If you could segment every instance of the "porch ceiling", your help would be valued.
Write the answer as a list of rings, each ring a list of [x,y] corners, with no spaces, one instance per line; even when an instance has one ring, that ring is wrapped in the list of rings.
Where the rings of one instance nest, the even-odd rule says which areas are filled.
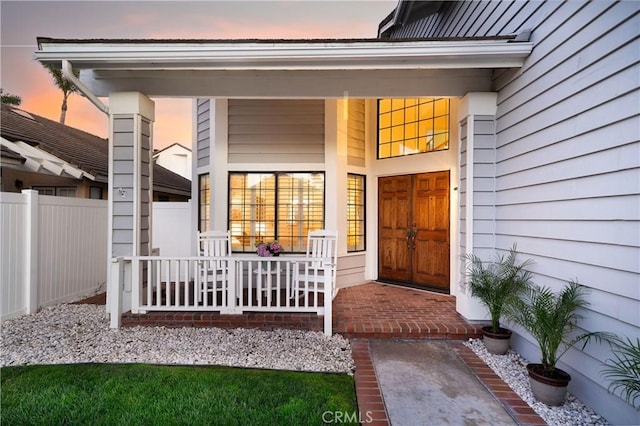
[[[63,60],[69,61],[75,70],[81,70],[80,79],[96,96],[108,96],[110,92],[136,90],[151,96],[254,97],[299,97],[303,98],[412,96],[420,95],[461,96],[468,92],[489,90],[492,69],[520,67],[533,48],[531,42],[514,42],[513,37],[484,39],[474,38],[458,40],[276,40],[74,40],[39,38],[36,58],[43,63],[60,66]]]

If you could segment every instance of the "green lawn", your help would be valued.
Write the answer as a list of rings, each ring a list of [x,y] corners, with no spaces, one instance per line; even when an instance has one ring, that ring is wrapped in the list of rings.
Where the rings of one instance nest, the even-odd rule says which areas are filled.
[[[346,374],[330,374],[248,369],[212,366],[160,366],[140,364],[76,364],[72,365],[44,365],[0,368],[1,382],[1,425],[272,425],[323,425],[323,412],[357,413],[354,379]],[[330,421],[334,416],[325,414],[324,418]]]

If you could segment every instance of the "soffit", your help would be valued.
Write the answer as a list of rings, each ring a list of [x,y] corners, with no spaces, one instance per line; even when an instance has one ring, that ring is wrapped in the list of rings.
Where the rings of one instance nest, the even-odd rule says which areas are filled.
[[[63,60],[70,61],[74,69],[81,71],[80,78],[97,96],[106,96],[113,91],[138,90],[150,96],[218,96],[237,97],[284,96],[317,97],[323,94],[314,93],[314,89],[334,89],[324,94],[328,97],[340,96],[345,92],[360,92],[360,96],[381,96],[375,89],[379,82],[409,79],[407,84],[394,84],[382,90],[400,90],[420,75],[430,78],[436,75],[445,76],[452,70],[462,71],[520,67],[531,51],[533,45],[528,42],[513,42],[513,36],[487,38],[404,40],[383,40],[377,39],[355,40],[71,40],[38,38],[39,50],[34,54],[40,62],[59,66]],[[198,88],[190,79],[215,81],[216,89],[193,94]],[[487,76],[487,72],[476,72],[475,78]],[[361,90],[362,85],[369,88],[365,91]]]

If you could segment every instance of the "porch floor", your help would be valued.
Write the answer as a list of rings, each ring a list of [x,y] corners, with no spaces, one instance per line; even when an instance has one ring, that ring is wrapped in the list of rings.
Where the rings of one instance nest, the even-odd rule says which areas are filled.
[[[481,336],[481,325],[468,323],[455,309],[455,296],[374,282],[341,289],[333,302],[333,332],[340,334],[347,338],[394,338],[463,340],[468,338]],[[138,315],[127,313],[122,316],[122,326],[134,326],[138,325],[178,327],[183,326],[210,327],[242,327],[266,329],[283,328],[291,328],[323,331],[323,318],[313,313],[291,313],[247,312],[241,315],[222,315],[217,312],[151,312]],[[105,303],[103,294],[81,301],[85,303]]]
[[[481,325],[468,323],[456,310],[456,302],[454,296],[375,282],[341,289],[333,302],[333,332],[348,338],[390,338],[463,340],[469,338],[482,336]]]

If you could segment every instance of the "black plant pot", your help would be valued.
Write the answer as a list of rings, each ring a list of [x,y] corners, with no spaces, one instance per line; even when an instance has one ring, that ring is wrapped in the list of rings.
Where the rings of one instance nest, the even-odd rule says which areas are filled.
[[[510,346],[510,340],[512,333],[510,330],[506,329],[500,327],[497,333],[492,331],[491,325],[482,327],[483,338],[483,342],[485,346],[490,353],[498,355],[502,355],[506,353]]]
[[[530,380],[531,389],[534,396],[537,400],[551,406],[558,406],[563,404],[567,391],[567,387],[572,377],[566,372],[558,368],[548,371],[543,368],[542,364],[531,363],[527,365],[527,369]]]

